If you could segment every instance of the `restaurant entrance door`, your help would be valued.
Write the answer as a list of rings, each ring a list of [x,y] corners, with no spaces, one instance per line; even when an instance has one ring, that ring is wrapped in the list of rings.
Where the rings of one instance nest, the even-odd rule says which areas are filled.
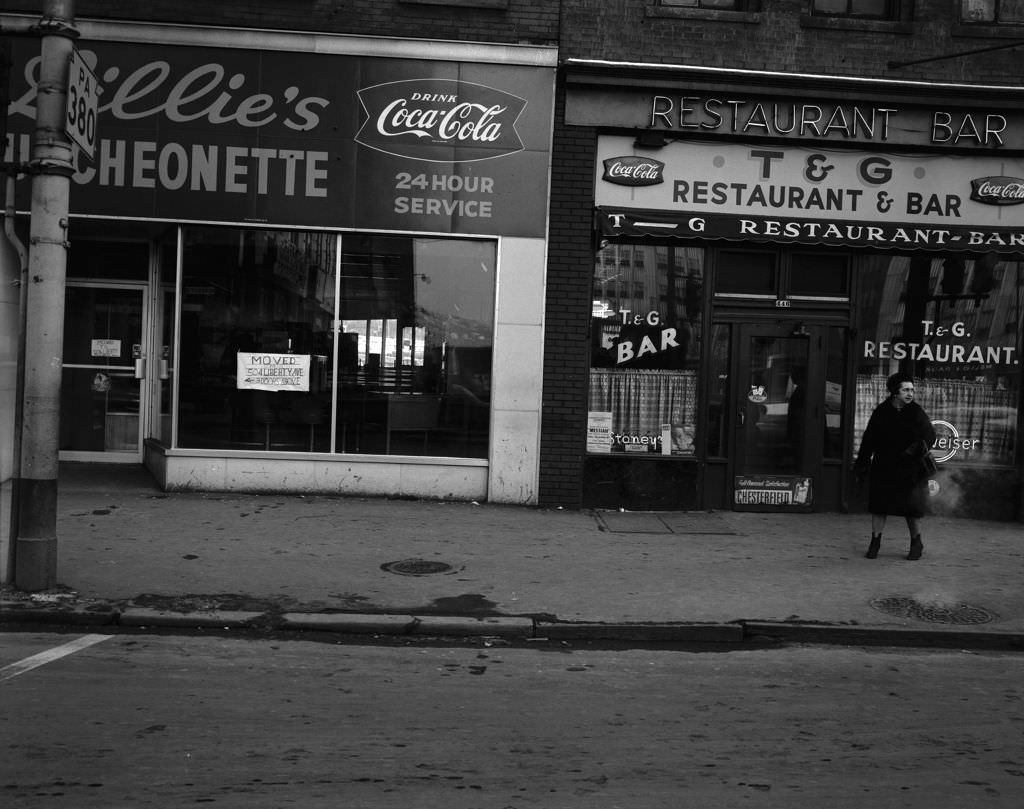
[[[127,282],[109,283],[68,281],[66,294],[63,369],[61,392],[60,460],[140,463],[142,459],[142,440],[148,390],[148,284]]]
[[[739,324],[734,356],[733,391],[734,436],[730,479],[732,507],[737,510],[766,511],[815,510],[822,497],[822,466],[825,442],[829,440],[828,422],[836,429],[841,410],[835,396],[839,391],[827,381],[827,326],[782,321],[769,324]]]

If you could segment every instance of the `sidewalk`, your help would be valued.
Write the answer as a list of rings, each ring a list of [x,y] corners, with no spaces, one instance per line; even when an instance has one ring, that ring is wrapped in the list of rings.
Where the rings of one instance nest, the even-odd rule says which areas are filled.
[[[59,479],[59,591],[29,596],[4,588],[0,617],[7,624],[29,621],[158,626],[246,626],[386,634],[481,635],[572,640],[748,642],[761,636],[783,640],[1024,649],[1024,528],[1020,524],[933,518],[923,521],[924,559],[908,563],[904,521],[892,518],[878,560],[862,557],[870,534],[867,515],[797,515],[724,512],[652,513],[573,511],[461,503],[282,495],[162,493],[140,468],[67,465]]]

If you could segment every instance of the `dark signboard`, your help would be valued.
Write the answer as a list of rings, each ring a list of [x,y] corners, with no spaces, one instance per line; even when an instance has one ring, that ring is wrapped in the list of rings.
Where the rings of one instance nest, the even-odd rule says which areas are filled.
[[[72,214],[154,219],[543,237],[545,230],[553,84],[553,68],[511,64],[488,64],[283,51],[114,42],[80,42],[77,47],[101,84],[95,158],[79,155],[70,204]],[[35,113],[38,41],[16,40],[12,72],[8,160],[27,162]],[[19,210],[28,208],[28,182],[19,183]]]

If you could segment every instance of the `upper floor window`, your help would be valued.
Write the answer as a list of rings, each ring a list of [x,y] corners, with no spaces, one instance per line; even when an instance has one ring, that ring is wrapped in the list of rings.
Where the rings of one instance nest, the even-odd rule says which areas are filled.
[[[992,23],[1024,24],[1024,0],[960,0],[961,14],[961,20],[966,23]]]
[[[898,12],[898,0],[811,0],[811,12],[816,15],[880,19],[895,19]]]

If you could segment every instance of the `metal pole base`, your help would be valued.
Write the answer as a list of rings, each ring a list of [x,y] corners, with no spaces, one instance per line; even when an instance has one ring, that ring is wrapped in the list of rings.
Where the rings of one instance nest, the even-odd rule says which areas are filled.
[[[57,585],[57,538],[28,538],[20,537],[16,539],[15,560],[15,576],[14,585],[19,590],[27,592],[36,592],[51,589]]]

